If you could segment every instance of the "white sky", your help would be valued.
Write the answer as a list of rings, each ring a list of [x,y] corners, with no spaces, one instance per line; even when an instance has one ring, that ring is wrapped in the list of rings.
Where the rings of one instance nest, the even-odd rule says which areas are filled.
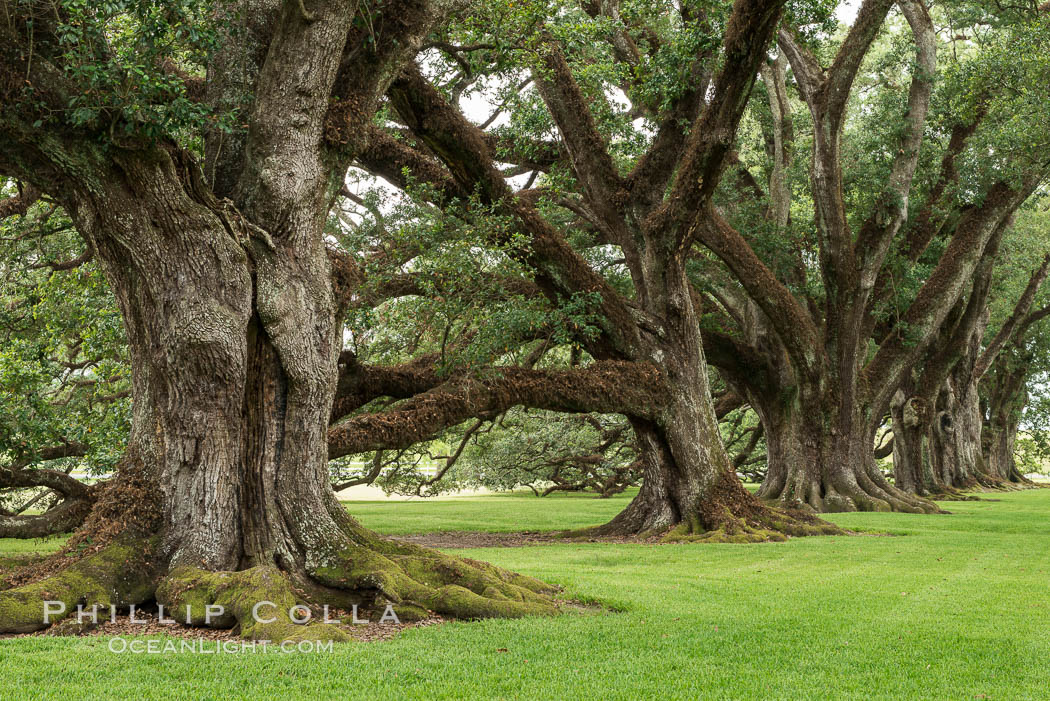
[[[851,25],[855,18],[860,5],[860,0],[848,0],[839,4],[835,12],[836,16],[840,23]]]

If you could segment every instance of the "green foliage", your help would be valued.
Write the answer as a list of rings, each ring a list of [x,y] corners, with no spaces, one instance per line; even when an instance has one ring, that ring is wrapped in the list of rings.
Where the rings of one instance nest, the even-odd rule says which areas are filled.
[[[110,472],[124,447],[130,423],[130,374],[121,319],[103,273],[93,261],[67,271],[53,271],[48,264],[75,260],[84,248],[66,218],[51,205],[43,204],[35,207],[25,219],[8,219],[0,224],[0,394],[0,463],[18,461],[37,462],[37,454],[42,448],[70,444],[85,444],[86,455],[57,461],[48,467],[70,467],[75,464],[93,474]]]
[[[605,497],[621,492],[641,479],[641,466],[630,426],[623,417],[612,415],[569,415],[550,412],[516,409],[499,418],[494,428],[478,437],[468,448],[458,469],[458,481],[462,486],[504,491],[525,487],[542,496],[558,491],[589,491]]]
[[[46,15],[29,14],[25,20],[28,37],[35,38],[34,23],[46,26],[48,40],[56,45],[39,47],[60,58],[73,88],[63,109],[41,115],[36,127],[55,119],[102,133],[117,143],[129,138],[157,138],[191,134],[204,127],[232,129],[231,114],[218,114],[190,95],[185,81],[203,76],[208,57],[220,46],[224,23],[237,28],[238,19],[218,11],[212,0],[168,0],[164,2],[146,2],[142,0],[107,0],[101,3],[84,0],[56,0]]]

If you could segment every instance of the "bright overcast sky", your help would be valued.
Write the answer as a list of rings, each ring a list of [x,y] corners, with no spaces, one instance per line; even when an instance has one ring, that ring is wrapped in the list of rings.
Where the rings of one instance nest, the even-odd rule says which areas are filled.
[[[845,2],[840,3],[836,9],[836,16],[839,21],[844,24],[851,25],[856,15],[860,4],[860,0],[848,0]]]

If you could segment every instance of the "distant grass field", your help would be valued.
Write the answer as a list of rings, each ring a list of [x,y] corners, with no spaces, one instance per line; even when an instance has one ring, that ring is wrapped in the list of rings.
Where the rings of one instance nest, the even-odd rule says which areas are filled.
[[[390,535],[445,531],[474,531],[507,532],[530,530],[540,531],[576,528],[602,523],[616,515],[637,491],[636,487],[623,495],[609,499],[598,499],[591,494],[569,493],[555,493],[539,499],[530,492],[513,492],[448,498],[431,501],[420,500],[404,501],[367,501],[345,502],[350,511],[368,527]]]
[[[562,584],[570,596],[603,600],[625,612],[540,619],[462,623],[412,630],[389,642],[338,646],[332,655],[113,655],[101,639],[40,638],[0,641],[0,698],[225,699],[229,698],[594,699],[1048,699],[1050,690],[1050,489],[989,496],[994,500],[945,504],[952,515],[846,514],[828,517],[845,527],[905,534],[901,537],[856,536],[796,539],[780,544],[670,546],[565,544],[458,552]],[[428,502],[357,503],[348,505],[367,525],[388,533],[474,529],[503,531],[577,527],[609,518],[627,503],[627,495],[606,501],[577,496],[550,497],[503,495]],[[26,551],[26,544],[0,540],[0,555]]]

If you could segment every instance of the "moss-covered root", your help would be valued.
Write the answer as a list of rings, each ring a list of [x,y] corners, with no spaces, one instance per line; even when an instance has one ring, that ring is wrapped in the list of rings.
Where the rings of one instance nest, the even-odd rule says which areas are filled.
[[[931,493],[926,497],[934,501],[980,501],[980,497],[965,492],[954,487],[941,487],[938,491]]]
[[[78,609],[83,612],[83,622],[89,621],[95,606],[99,621],[108,617],[110,606],[124,607],[153,599],[157,576],[148,563],[143,542],[117,540],[95,553],[80,559],[53,575],[31,584],[0,591],[0,633],[22,633],[40,630],[58,622],[77,618]]]
[[[292,620],[293,614],[302,619],[308,618],[303,602],[295,593],[289,581],[275,566],[261,566],[237,572],[211,572],[189,567],[176,568],[162,580],[156,591],[156,601],[165,607],[165,615],[186,625],[228,629],[239,625],[242,637],[253,640],[265,640],[275,642],[312,640],[341,642],[350,640],[350,636],[334,625],[317,622],[298,623]]]
[[[507,571],[486,563],[449,556],[438,551],[397,541],[381,540],[368,546],[349,545],[331,556],[311,573],[314,578],[327,586],[370,594],[378,600],[391,602],[399,616],[417,616],[426,611],[463,619],[502,617],[510,618],[537,615],[553,615],[559,610],[552,597],[553,588],[539,580]]]
[[[764,503],[744,488],[734,474],[728,473],[709,490],[702,500],[688,508],[684,506],[666,507],[663,519],[640,519],[644,525],[631,528],[632,519],[622,519],[626,511],[609,523],[596,527],[564,532],[560,536],[570,539],[581,539],[606,536],[629,536],[648,541],[665,542],[750,543],[783,541],[790,537],[845,534],[837,526],[822,520],[806,510],[779,507]]]
[[[735,510],[728,505],[716,504],[682,522],[662,535],[660,539],[664,542],[752,543],[785,541],[790,537],[829,535],[841,535],[845,532],[838,527],[801,510],[785,510],[762,505],[744,510]]]
[[[794,537],[843,534],[842,529],[800,509],[784,509],[766,505],[743,487],[737,479],[727,474],[708,494],[708,499],[701,503],[700,508],[664,536],[664,541],[748,543],[786,540],[790,536]]]

